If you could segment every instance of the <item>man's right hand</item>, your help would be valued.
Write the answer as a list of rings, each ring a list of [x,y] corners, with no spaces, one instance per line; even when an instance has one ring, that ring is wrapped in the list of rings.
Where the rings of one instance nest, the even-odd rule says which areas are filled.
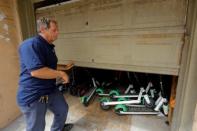
[[[63,82],[63,84],[69,83],[69,77],[65,72],[61,71],[59,71],[60,73],[60,77],[62,78]]]

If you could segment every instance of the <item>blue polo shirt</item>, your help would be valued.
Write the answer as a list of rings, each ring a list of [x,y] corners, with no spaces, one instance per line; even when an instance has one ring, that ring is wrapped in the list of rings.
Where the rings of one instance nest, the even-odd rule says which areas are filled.
[[[53,92],[55,88],[55,84],[56,80],[54,79],[41,79],[34,77],[32,77],[30,73],[35,70],[45,67],[51,68],[52,69],[56,69],[57,67],[57,58],[55,53],[54,46],[53,44],[49,44],[42,36],[39,35],[32,38],[25,40],[19,47],[20,67],[20,73],[19,86],[17,96],[17,101],[19,105],[24,106],[29,104],[39,99],[42,95],[47,95]]]

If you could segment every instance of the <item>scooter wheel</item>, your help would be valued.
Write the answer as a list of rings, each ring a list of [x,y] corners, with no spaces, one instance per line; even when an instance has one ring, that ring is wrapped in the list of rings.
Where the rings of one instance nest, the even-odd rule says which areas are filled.
[[[100,95],[98,94],[104,94],[104,90],[100,88],[99,88],[97,89],[96,90],[96,94]]]
[[[114,109],[115,109],[115,113],[120,115],[122,111],[123,112],[127,112],[128,111],[128,107],[127,106],[122,104],[117,104],[119,105],[116,105]]]
[[[105,110],[109,110],[110,109],[110,105],[104,105],[104,102],[110,102],[110,99],[105,97],[100,100],[100,105],[101,109]]]
[[[121,95],[120,94],[117,90],[111,90],[109,94],[110,97],[117,96]]]
[[[88,106],[88,104],[89,104],[87,100],[87,96],[83,96],[82,98],[81,96],[81,102],[84,106]]]

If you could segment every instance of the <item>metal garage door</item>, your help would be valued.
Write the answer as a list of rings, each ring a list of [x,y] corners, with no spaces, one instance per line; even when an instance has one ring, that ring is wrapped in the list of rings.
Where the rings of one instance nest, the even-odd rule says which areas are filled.
[[[163,74],[178,75],[180,66],[181,53],[184,42],[183,40],[184,36],[184,31],[186,11],[186,0],[81,0],[77,2],[64,4],[58,6],[46,8],[36,10],[37,18],[43,16],[54,17],[59,22],[59,33],[60,31],[59,39],[55,42],[56,46],[56,49],[60,64],[65,64],[70,60],[74,60],[77,66],[101,68],[107,69],[122,70]]]

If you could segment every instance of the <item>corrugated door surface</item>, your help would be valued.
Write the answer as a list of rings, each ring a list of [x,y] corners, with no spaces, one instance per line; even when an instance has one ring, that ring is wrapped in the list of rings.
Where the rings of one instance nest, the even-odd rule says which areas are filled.
[[[36,12],[37,18],[44,16],[57,19],[59,26],[59,33],[60,31],[59,39],[55,42],[56,46],[56,49],[60,64],[66,64],[69,60],[73,60],[77,66],[121,70],[142,72],[163,74],[178,75],[179,71],[180,61],[183,44],[186,9],[186,0],[79,0],[81,1],[43,9],[38,9]]]

